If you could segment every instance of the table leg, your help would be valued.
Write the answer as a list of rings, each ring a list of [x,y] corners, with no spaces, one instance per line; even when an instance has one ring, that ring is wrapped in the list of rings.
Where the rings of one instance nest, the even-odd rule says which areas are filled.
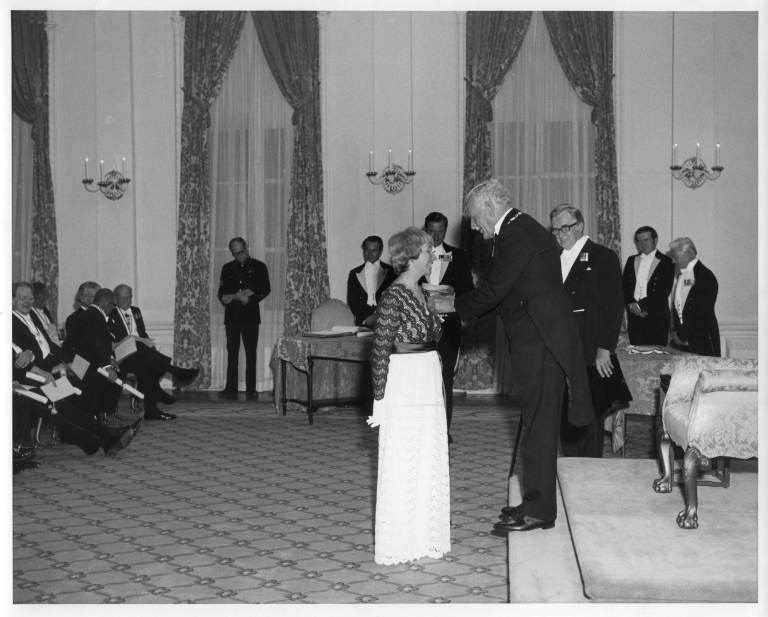
[[[313,423],[313,368],[314,361],[310,355],[308,358],[308,373],[307,380],[308,386],[307,397],[308,405],[307,409],[309,424],[312,425]]]
[[[287,413],[287,405],[286,382],[286,375],[287,371],[286,360],[281,359],[281,368],[282,372],[281,379],[281,394],[282,414],[285,416]]]

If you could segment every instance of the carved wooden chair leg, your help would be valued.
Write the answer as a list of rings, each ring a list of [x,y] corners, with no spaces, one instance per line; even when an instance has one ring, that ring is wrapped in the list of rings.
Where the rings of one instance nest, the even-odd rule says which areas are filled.
[[[661,425],[656,434],[656,441],[660,465],[661,467],[660,471],[661,477],[653,481],[653,488],[658,493],[668,493],[672,491],[673,461],[672,456],[673,452],[672,441],[667,433]]]
[[[701,455],[697,448],[689,446],[686,450],[684,457],[684,478],[687,508],[678,514],[677,521],[679,527],[686,529],[696,529],[698,525],[697,508],[698,504],[697,487],[698,473],[700,469],[707,469],[711,467],[711,460]]]
[[[42,423],[42,418],[38,418],[36,429],[35,431],[34,444],[35,449],[43,449],[47,446],[40,440],[40,434]]]

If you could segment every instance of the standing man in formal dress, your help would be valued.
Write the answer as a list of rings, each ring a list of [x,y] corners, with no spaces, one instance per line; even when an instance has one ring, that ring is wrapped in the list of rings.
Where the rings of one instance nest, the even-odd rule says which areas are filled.
[[[609,378],[613,371],[612,356],[615,352],[623,317],[622,275],[620,261],[614,251],[593,242],[584,232],[585,225],[581,210],[567,204],[563,204],[554,208],[550,214],[551,230],[563,250],[560,256],[561,273],[566,291],[571,301],[574,316],[578,327],[585,366],[595,366],[600,378]],[[603,458],[604,431],[602,420],[593,403],[593,412],[590,423],[586,426],[573,426],[565,416],[561,419],[561,441],[564,456]],[[590,384],[594,390],[598,383],[593,380]],[[591,390],[591,399],[596,400],[595,392]]]
[[[71,341],[76,339],[77,335],[77,327],[80,320],[92,304],[96,293],[100,288],[100,284],[90,281],[81,284],[78,289],[75,297],[77,308],[67,318],[65,324],[65,339],[63,347],[65,351],[74,356]]]
[[[268,296],[271,290],[268,272],[266,264],[250,256],[245,239],[236,236],[228,245],[234,259],[222,266],[218,296],[225,308],[225,328],[227,343],[228,359],[225,388],[217,395],[224,398],[237,396],[238,388],[238,365],[241,336],[245,350],[246,364],[246,395],[249,401],[258,398],[256,390],[256,350],[259,336],[260,316],[259,303]]]
[[[718,282],[714,274],[698,259],[696,247],[690,238],[682,237],[671,241],[669,245],[672,252],[672,257],[680,271],[675,287],[673,298],[673,325],[672,342],[673,346],[698,355],[720,357],[721,351],[719,327],[715,312],[715,305],[718,293]]]
[[[558,430],[566,382],[570,388],[573,401],[568,418],[575,425],[586,425],[593,419],[587,379],[570,302],[563,288],[559,256],[560,250],[552,235],[537,221],[513,207],[511,195],[497,180],[492,179],[476,186],[467,197],[464,208],[473,229],[480,230],[485,239],[495,239],[491,272],[475,289],[452,301],[446,297],[432,296],[430,300],[440,312],[450,312],[454,306],[462,320],[474,318],[496,309],[502,319],[510,345],[510,358],[513,378],[522,400],[522,417],[526,430],[521,445],[524,496],[522,504],[501,511],[512,519],[493,527],[503,531],[523,531],[553,528],[557,514],[556,485]]]
[[[376,308],[382,294],[397,277],[391,265],[380,260],[383,249],[383,240],[378,236],[368,236],[361,245],[364,259],[364,263],[350,271],[347,283],[347,303],[355,318],[355,325],[373,327]]]
[[[675,266],[671,258],[657,251],[658,235],[655,229],[649,226],[642,226],[636,232],[634,238],[640,253],[628,258],[624,269],[622,281],[624,297],[624,302],[627,307],[627,325],[629,340],[632,345],[650,345],[667,346],[671,321],[669,298],[674,282]]]
[[[451,287],[456,298],[474,289],[468,256],[463,249],[453,247],[444,242],[448,224],[447,217],[439,212],[432,212],[425,219],[425,230],[433,239],[435,259],[432,264],[430,274],[419,282],[434,285],[446,285]],[[454,442],[450,432],[453,404],[453,385],[458,362],[462,336],[461,321],[457,313],[450,313],[444,316],[442,335],[439,340],[437,349],[442,365],[442,373],[445,395],[445,404],[449,444]]]

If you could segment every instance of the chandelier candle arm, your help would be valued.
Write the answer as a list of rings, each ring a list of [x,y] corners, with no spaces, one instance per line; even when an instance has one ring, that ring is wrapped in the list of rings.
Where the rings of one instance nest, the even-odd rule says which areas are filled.
[[[678,165],[677,148],[677,144],[674,144],[672,157],[673,163],[670,169],[674,178],[683,182],[686,187],[693,189],[700,187],[707,180],[716,181],[724,169],[720,162],[720,144],[716,143],[715,156],[715,165],[709,170],[700,155],[700,143],[697,143],[696,152],[695,156],[684,160],[682,165]]]

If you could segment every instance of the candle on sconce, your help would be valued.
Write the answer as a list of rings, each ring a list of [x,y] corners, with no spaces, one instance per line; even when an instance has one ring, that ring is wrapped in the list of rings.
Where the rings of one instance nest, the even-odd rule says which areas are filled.
[[[409,172],[412,171],[412,149],[409,148],[408,159],[408,170]]]
[[[391,148],[389,148],[388,157],[388,171],[392,171],[391,152]]]
[[[715,166],[720,166],[720,145],[718,142],[716,145],[716,155]]]
[[[100,160],[100,180],[103,181],[103,167],[104,161],[102,160]]]
[[[697,167],[699,165],[700,153],[700,143],[697,142],[696,147],[697,145],[696,152],[696,160],[695,162]]]
[[[85,174],[84,178],[87,179],[88,179],[88,157],[86,157],[85,160]]]
[[[122,174],[124,178],[125,176],[125,161],[126,161],[125,157],[123,157],[122,162]]]
[[[672,165],[676,167],[678,162],[677,151],[678,145],[674,143],[672,153]]]
[[[371,150],[369,154],[369,172],[373,172],[374,170],[373,155],[373,151]]]

